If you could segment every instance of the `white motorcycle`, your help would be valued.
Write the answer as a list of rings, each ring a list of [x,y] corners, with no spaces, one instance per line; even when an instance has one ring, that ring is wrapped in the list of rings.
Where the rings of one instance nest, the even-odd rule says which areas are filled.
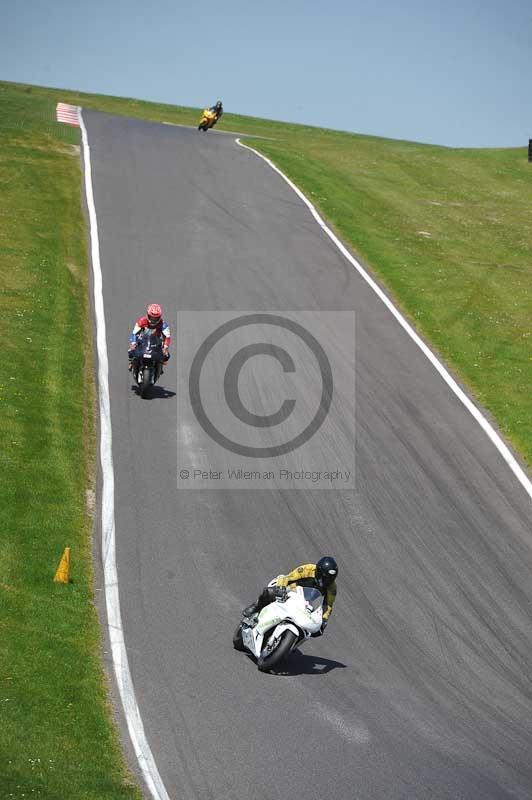
[[[236,650],[248,651],[257,659],[257,666],[260,671],[269,671],[279,664],[295,647],[305,641],[320,630],[323,620],[323,595],[315,588],[296,586],[289,588],[285,599],[279,598],[266,606],[258,613],[249,618],[243,617],[233,636],[233,644]]]

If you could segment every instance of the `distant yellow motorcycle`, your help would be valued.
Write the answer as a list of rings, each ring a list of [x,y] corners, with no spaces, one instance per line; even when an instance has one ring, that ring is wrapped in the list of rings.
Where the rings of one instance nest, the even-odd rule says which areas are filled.
[[[218,117],[216,113],[210,109],[205,109],[199,124],[198,129],[200,131],[206,131],[214,126],[218,120]]]

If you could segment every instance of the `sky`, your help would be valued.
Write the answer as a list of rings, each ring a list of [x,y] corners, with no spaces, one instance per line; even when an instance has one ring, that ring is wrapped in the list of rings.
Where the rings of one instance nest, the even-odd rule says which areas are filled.
[[[0,79],[199,107],[222,100],[226,111],[387,137],[460,147],[493,147],[524,146],[532,136],[532,4],[523,0],[271,0],[265,2],[137,0],[0,0]]]

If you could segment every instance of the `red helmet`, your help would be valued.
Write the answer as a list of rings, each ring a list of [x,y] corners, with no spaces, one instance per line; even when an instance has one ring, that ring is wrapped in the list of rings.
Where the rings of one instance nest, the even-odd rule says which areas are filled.
[[[156,303],[153,303],[147,306],[147,314],[148,320],[151,325],[157,325],[161,321],[162,317],[162,309],[160,305]]]

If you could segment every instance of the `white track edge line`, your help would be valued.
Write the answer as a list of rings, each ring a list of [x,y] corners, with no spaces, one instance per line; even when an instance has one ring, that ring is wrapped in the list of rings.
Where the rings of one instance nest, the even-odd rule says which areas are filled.
[[[344,256],[353,266],[386,306],[395,318],[427,358],[446,383],[471,414],[486,434],[512,471],[527,493],[532,499],[532,483],[507,446],[485,417],[466,394],[431,350],[424,342],[398,310],[390,299],[326,224],[316,210],[314,206],[294,183],[268,158],[253,148],[241,142],[239,138],[234,139],[238,145],[249,150],[262,159],[276,172],[281,176],[308,207],[316,221]]]
[[[99,239],[92,183],[91,160],[87,132],[80,107],[78,115],[82,135],[86,200],[89,214],[91,250],[98,363],[98,390],[100,421],[100,455],[102,474],[102,553],[105,594],[109,633],[114,669],[128,729],[137,759],[147,785],[154,800],[170,800],[147,741],[142,720],[136,698],[128,662],[120,609],[115,540],[114,483],[112,451],[112,437],[108,375],[108,362]]]

